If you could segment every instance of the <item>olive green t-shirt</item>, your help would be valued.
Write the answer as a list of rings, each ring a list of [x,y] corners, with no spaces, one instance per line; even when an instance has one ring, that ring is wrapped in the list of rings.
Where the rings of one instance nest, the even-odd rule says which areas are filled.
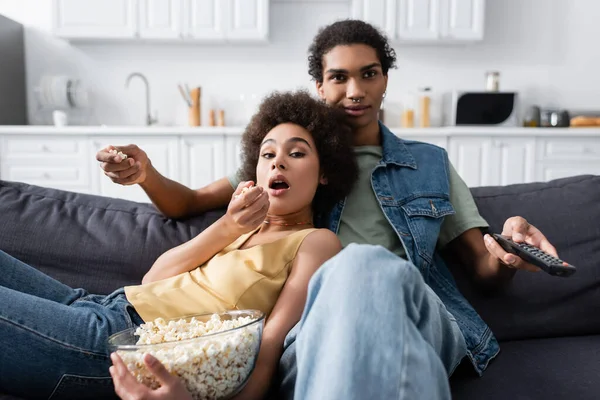
[[[338,236],[343,246],[353,243],[380,245],[390,250],[402,258],[406,258],[406,253],[397,235],[382,210],[371,185],[371,173],[382,157],[382,146],[361,146],[355,148],[359,170],[359,176],[353,190],[347,198],[341,217]],[[455,214],[446,216],[442,224],[438,241],[438,248],[443,247],[468,229],[488,226],[487,222],[480,216],[469,188],[450,164],[450,201],[455,210]],[[228,179],[235,189],[239,183],[239,179],[235,173]]]

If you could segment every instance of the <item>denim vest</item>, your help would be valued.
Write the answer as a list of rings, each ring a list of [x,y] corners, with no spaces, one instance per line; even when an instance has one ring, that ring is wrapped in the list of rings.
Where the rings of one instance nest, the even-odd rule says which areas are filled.
[[[477,372],[481,375],[491,359],[495,357],[499,351],[499,344],[489,328],[459,291],[451,274],[443,260],[436,251],[436,245],[444,216],[455,213],[449,198],[449,164],[446,151],[436,146],[414,141],[403,140],[397,137],[386,127],[380,123],[382,142],[383,158],[372,171],[371,180],[372,187],[385,216],[394,229],[405,249],[408,259],[420,270],[425,281],[441,299],[450,313],[455,317],[467,344],[467,353]],[[321,224],[337,234],[345,200],[337,204]]]

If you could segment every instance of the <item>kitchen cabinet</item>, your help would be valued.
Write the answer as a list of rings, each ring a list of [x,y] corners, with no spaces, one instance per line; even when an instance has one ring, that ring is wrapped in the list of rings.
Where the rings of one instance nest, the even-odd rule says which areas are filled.
[[[53,0],[53,30],[56,35],[68,39],[102,40],[113,39],[207,42],[259,42],[267,40],[269,29],[269,0],[85,0]]]
[[[0,179],[25,182],[41,186],[48,186],[66,190],[88,193],[93,191],[90,181],[90,171],[88,159],[88,142],[86,138],[73,140],[73,137],[58,135],[50,137],[40,135],[29,135],[24,137],[12,136],[0,137]]]
[[[225,138],[221,135],[203,135],[201,136],[191,136],[182,138],[180,150],[182,165],[182,183],[194,189],[200,188],[225,176],[226,161],[225,144]]]
[[[241,166],[242,161],[241,156],[241,139],[242,135],[240,134],[238,135],[230,135],[226,137],[226,173],[228,176],[238,171]]]
[[[578,137],[574,134],[569,137],[539,137],[536,158],[536,180],[545,181],[570,176],[581,173],[600,175],[600,141],[598,138]]]
[[[146,39],[169,39],[180,38],[183,33],[182,29],[183,17],[182,0],[139,0],[139,37]]]
[[[166,177],[195,189],[200,188],[218,179],[235,173],[241,166],[241,138],[244,128],[224,127],[182,128],[154,127],[101,128],[97,127],[65,128],[23,126],[0,128],[0,179],[24,182],[42,186],[144,202],[149,202],[148,197],[138,185],[128,186],[117,185],[104,175],[95,158],[96,152],[109,144],[120,145],[135,143],[147,153],[156,169]],[[505,185],[549,180],[581,174],[600,174],[600,130],[589,130],[587,134],[579,134],[583,130],[571,129],[455,127],[451,128],[405,129],[390,129],[402,138],[430,143],[446,149],[451,162],[468,186]]]
[[[225,3],[230,7],[225,14],[228,20],[227,27],[228,27],[226,36],[229,41],[257,41],[264,40],[268,37],[269,4],[269,0],[229,0]]]
[[[52,6],[53,18],[53,31],[55,35],[66,38],[79,39],[93,39],[97,38],[110,39],[119,39],[134,38],[137,31],[137,0],[53,0]]]
[[[242,41],[262,41],[268,38],[269,0],[186,0],[187,10],[184,14],[188,28],[184,36],[190,40],[223,40],[235,42]]]
[[[484,31],[485,0],[352,0],[352,16],[369,22],[380,28],[393,42],[458,42],[482,40]]]
[[[184,36],[187,39],[200,39],[220,41],[225,40],[226,36],[226,18],[225,14],[226,10],[226,2],[221,0],[185,0],[184,25],[185,29]]]
[[[482,40],[484,36],[485,0],[440,0],[440,36],[449,40],[464,41],[473,41]]]
[[[449,158],[456,170],[469,187],[481,186],[504,185],[532,182],[534,178],[535,154],[535,138],[484,137],[480,138],[455,136],[450,138],[449,151]]]

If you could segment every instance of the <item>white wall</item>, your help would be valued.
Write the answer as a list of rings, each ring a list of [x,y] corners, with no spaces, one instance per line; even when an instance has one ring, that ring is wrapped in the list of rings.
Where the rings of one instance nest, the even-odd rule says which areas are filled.
[[[501,71],[501,90],[518,90],[525,105],[558,106],[575,109],[600,109],[600,75],[597,71],[600,64],[600,54],[598,50],[600,2],[595,0],[486,0],[485,40],[478,44],[450,46],[420,46],[396,45],[399,68],[390,72],[390,79],[386,101],[386,119],[389,126],[398,125],[401,102],[408,92],[420,86],[430,86],[439,93],[455,89],[478,90],[484,88],[484,74],[487,69]],[[90,118],[89,123],[124,124],[143,124],[145,113],[143,86],[140,81],[132,82],[129,91],[124,88],[125,78],[131,71],[143,72],[151,82],[152,108],[158,110],[160,122],[164,124],[187,124],[186,108],[177,91],[177,82],[185,82],[203,87],[204,122],[208,108],[213,106],[225,108],[228,124],[242,124],[245,113],[238,100],[240,94],[263,94],[272,90],[314,86],[306,71],[307,48],[318,27],[349,15],[350,1],[323,1],[319,2],[271,0],[270,31],[271,39],[269,45],[239,46],[177,45],[169,44],[77,44],[77,51],[92,61],[96,99],[94,113]],[[6,14],[6,4],[10,2],[9,12],[26,22],[43,30],[50,27],[50,14],[42,8],[30,15],[25,8],[48,0],[0,0],[0,13]],[[33,64],[42,67],[45,61],[33,59]],[[63,62],[68,65],[72,60],[65,56]]]

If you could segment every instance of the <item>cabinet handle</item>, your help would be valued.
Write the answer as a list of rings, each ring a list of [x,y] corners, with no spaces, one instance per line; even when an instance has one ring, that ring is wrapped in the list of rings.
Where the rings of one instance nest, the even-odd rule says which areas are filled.
[[[43,174],[43,178],[46,179],[51,179],[51,175],[50,174],[46,172],[46,173]]]
[[[47,145],[43,145],[42,147],[42,151],[48,153],[46,152],[50,152],[50,150],[48,146]]]

